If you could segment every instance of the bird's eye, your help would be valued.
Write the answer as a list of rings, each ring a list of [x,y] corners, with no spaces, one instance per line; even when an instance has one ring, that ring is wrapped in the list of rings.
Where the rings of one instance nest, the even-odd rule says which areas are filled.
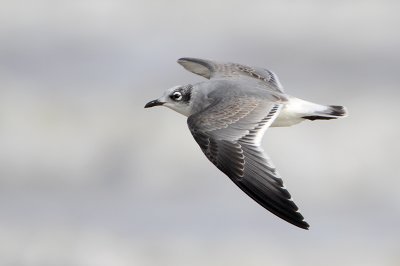
[[[176,101],[178,101],[182,99],[182,94],[179,92],[174,92],[171,96],[172,99]]]

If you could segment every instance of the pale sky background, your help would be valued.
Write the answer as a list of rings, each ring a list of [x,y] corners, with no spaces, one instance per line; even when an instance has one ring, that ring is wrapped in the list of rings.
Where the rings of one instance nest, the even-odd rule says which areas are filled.
[[[215,265],[400,265],[399,119],[400,48],[400,1],[231,1],[124,1],[120,0],[86,1],[0,1],[0,265],[35,266]],[[278,168],[288,188],[311,227],[309,231],[299,229],[272,215],[250,199],[206,159],[191,136],[183,116],[164,108],[143,109],[145,103],[160,96],[165,89],[175,85],[202,81],[201,77],[189,73],[175,62],[183,56],[206,58],[265,67],[275,71],[289,94],[318,103],[345,105],[351,116],[340,120],[307,122],[291,128],[268,129],[263,145]]]

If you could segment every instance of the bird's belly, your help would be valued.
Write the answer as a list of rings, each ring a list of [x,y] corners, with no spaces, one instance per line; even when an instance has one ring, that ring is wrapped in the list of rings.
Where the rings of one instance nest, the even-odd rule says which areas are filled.
[[[294,125],[304,121],[304,118],[300,117],[298,114],[286,111],[285,112],[285,107],[280,113],[273,123],[272,122],[271,127],[286,127]]]
[[[278,116],[272,124],[271,127],[286,127],[294,125],[306,120],[303,118],[304,114],[297,104],[294,104],[294,101],[289,101],[289,103],[285,104]]]

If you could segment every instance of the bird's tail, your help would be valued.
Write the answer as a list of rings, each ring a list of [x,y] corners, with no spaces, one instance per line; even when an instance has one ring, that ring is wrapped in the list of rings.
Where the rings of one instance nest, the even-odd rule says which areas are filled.
[[[310,120],[325,120],[336,119],[338,118],[347,116],[347,111],[345,107],[343,106],[333,105],[325,106],[319,105],[319,108],[315,108],[318,110],[316,110],[311,114],[302,117],[302,118]]]

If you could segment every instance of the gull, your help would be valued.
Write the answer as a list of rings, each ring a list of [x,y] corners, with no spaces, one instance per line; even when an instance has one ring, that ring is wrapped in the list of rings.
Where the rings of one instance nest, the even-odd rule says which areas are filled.
[[[179,86],[175,86],[166,90],[161,97],[146,104],[145,108],[157,106],[165,106],[187,117],[187,123],[191,133],[205,155],[215,166],[229,177],[242,191],[267,210],[286,221],[303,229],[308,229],[309,225],[304,219],[285,186],[275,167],[260,145],[263,135],[268,127],[288,127],[307,120],[329,120],[346,116],[346,110],[343,106],[331,105],[322,105],[303,100],[286,94],[276,74],[264,68],[254,67],[233,63],[227,63],[195,58],[181,58],[177,62],[190,72],[205,77],[207,81]]]

